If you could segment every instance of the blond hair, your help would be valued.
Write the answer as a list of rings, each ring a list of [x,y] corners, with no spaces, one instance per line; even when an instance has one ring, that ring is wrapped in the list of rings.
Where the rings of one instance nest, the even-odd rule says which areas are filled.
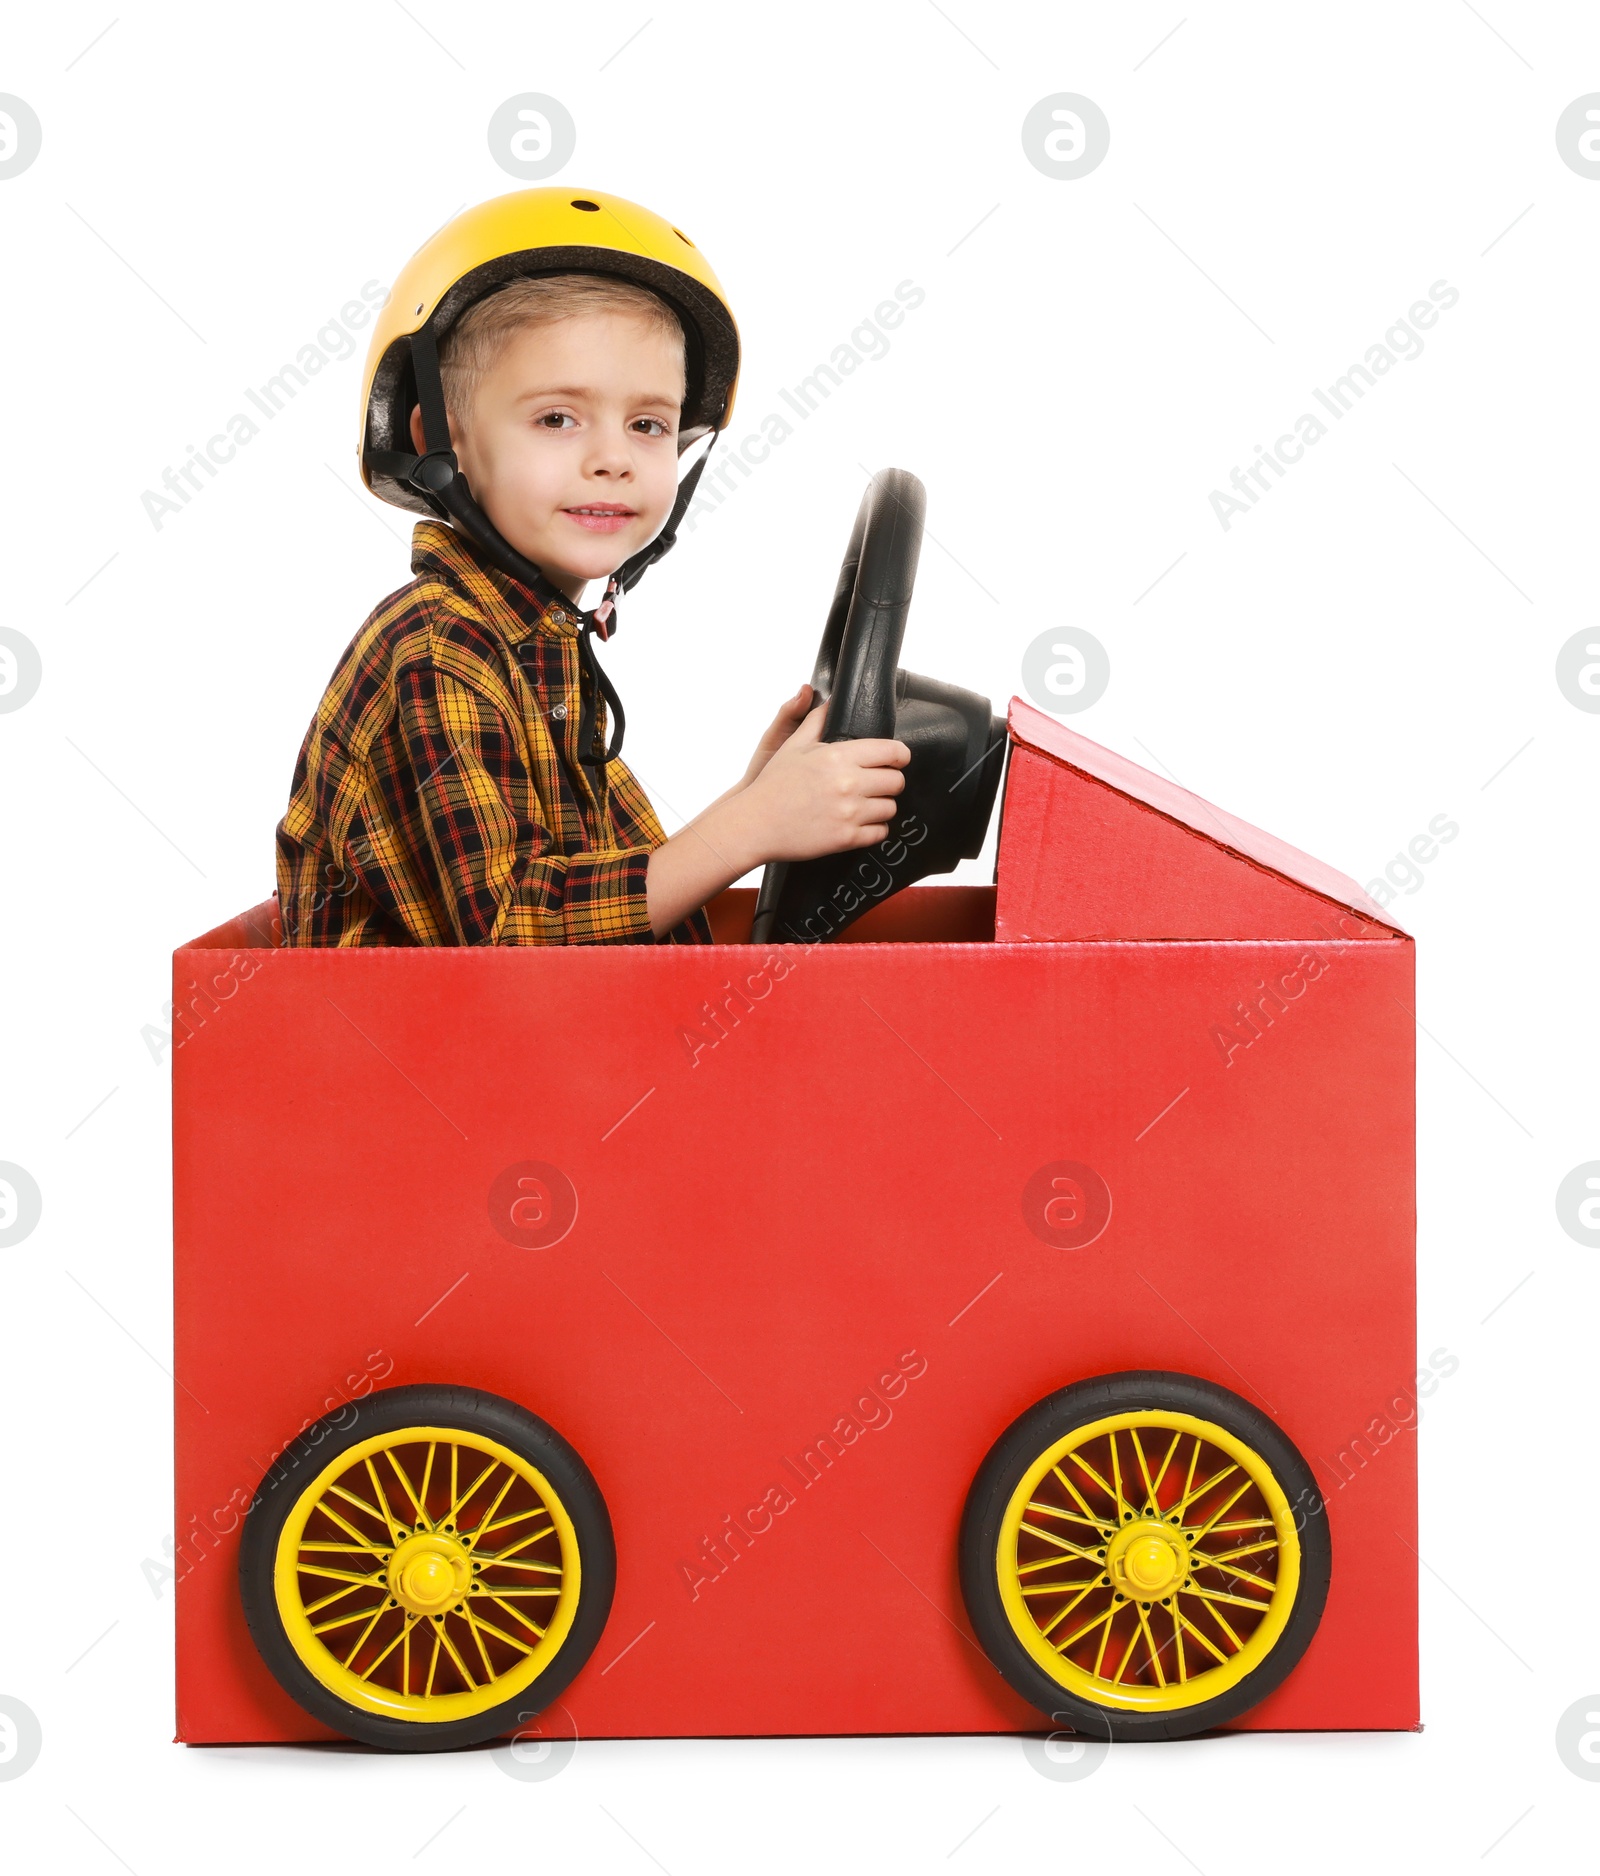
[[[661,298],[632,282],[604,275],[562,274],[516,280],[473,305],[442,340],[439,350],[440,372],[446,404],[458,422],[464,420],[481,379],[491,369],[513,333],[573,318],[603,314],[632,316],[682,347],[685,333],[677,316]]]

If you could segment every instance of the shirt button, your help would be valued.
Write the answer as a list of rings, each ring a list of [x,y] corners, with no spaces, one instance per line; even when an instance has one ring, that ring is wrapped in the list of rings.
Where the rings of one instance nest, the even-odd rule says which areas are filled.
[[[566,704],[558,704],[552,707],[550,714],[553,718],[563,720],[568,716],[568,710]]]
[[[567,614],[559,609],[553,609],[548,616],[551,622],[557,624],[564,624],[568,622]]]

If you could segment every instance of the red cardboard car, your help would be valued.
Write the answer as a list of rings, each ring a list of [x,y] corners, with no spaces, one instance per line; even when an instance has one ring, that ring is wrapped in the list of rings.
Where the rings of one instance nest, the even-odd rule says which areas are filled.
[[[914,885],[819,946],[750,946],[751,891],[721,895],[715,947],[279,950],[270,901],[175,953],[174,1003],[189,1029],[174,1057],[179,1738],[196,1743],[356,1736],[387,1746],[494,1737],[558,1701],[586,1734],[1027,1732],[1051,1715],[1119,1737],[1211,1727],[1408,1728],[1417,1724],[1413,1445],[1396,1440],[1341,1491],[1336,1458],[1412,1377],[1412,947],[1351,882],[1014,701],[997,885]],[[242,1513],[265,1485],[285,1506],[249,1616],[236,1567]],[[864,1074],[896,1092],[885,1112],[859,1112],[849,1089]]]
[[[352,1738],[396,1749],[458,1745],[527,1729],[615,1736],[1029,1732],[1053,1725],[1122,1740],[1213,1728],[1410,1728],[1417,1724],[1414,1443],[1395,1439],[1347,1481],[1337,1459],[1414,1379],[1413,945],[1350,880],[1012,699],[994,884],[916,885],[858,906],[827,940],[750,942],[757,894],[732,888],[710,906],[716,945],[326,950],[277,946],[271,901],[176,952],[174,1090],[179,1738],[192,1743]]]

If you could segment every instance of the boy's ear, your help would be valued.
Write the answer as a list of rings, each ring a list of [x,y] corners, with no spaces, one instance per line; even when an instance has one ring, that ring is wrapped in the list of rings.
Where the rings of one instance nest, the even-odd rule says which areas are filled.
[[[411,413],[409,431],[415,453],[419,456],[426,454],[426,444],[420,406],[414,406]],[[454,418],[447,413],[447,424],[451,449],[460,448],[460,436]]]

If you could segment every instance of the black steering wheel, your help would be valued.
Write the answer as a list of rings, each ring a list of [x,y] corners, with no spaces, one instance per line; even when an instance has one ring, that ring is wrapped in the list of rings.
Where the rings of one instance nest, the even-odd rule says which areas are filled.
[[[926,497],[922,482],[906,471],[889,468],[873,478],[859,506],[811,678],[817,701],[827,701],[823,742],[897,736],[912,752],[886,841],[800,862],[770,862],[764,870],[750,942],[816,942],[831,939],[874,905],[929,873],[946,872],[981,850],[1005,761],[1007,729],[985,697],[899,669],[898,662],[919,560]]]

